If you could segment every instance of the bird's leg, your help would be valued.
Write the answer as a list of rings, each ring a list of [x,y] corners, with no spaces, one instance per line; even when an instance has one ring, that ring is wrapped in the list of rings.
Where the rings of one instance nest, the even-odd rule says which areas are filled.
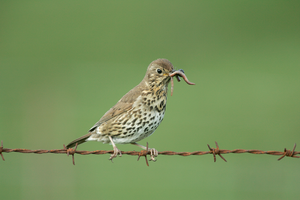
[[[157,161],[155,160],[157,159],[153,158],[158,156],[158,151],[157,150],[153,148],[149,148],[144,146],[137,143],[130,143],[137,146],[145,150],[149,150],[147,151],[151,153],[150,154],[151,159],[149,160],[153,161]]]
[[[113,147],[114,151],[114,153],[110,156],[109,160],[111,160],[116,157],[117,157],[118,153],[121,158],[122,154],[121,151],[117,148],[110,135],[109,138]]]

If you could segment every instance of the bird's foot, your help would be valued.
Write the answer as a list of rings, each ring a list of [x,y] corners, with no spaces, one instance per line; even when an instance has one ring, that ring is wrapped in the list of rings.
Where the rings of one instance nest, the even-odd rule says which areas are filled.
[[[154,161],[155,163],[156,159],[153,157],[157,157],[158,155],[158,151],[156,149],[152,148],[148,148],[148,152],[150,152],[150,158],[152,158],[148,161]]]
[[[150,157],[151,157],[150,161],[154,161],[155,163],[156,159],[155,158],[153,158],[158,156],[158,152],[157,150],[153,148],[149,148],[148,146],[148,142],[147,141],[147,145],[146,147],[137,143],[130,143],[132,144],[140,147],[145,150],[149,153],[150,153]]]
[[[114,158],[118,156],[118,153],[121,158],[122,154],[120,150],[115,146],[113,147],[114,149],[114,153],[112,154],[111,155],[109,159],[110,160],[112,161],[113,159]]]

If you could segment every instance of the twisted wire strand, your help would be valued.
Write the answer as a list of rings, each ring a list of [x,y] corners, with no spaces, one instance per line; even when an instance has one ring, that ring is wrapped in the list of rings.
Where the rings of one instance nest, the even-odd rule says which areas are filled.
[[[251,150],[239,149],[229,150],[219,149],[218,143],[215,142],[217,148],[211,148],[208,144],[209,151],[203,151],[185,152],[163,151],[157,153],[160,155],[178,155],[183,156],[200,155],[213,154],[215,163],[216,161],[216,155],[220,156],[226,163],[228,161],[220,154],[239,153],[264,154],[282,156],[277,160],[280,160],[285,157],[300,158],[297,154],[300,154],[300,151],[295,151],[296,143],[291,151],[285,148],[283,152],[279,151],[273,151]],[[112,150],[106,150],[86,151],[82,151],[76,150],[77,144],[74,149],[72,148],[67,149],[64,145],[64,149],[42,150],[37,150],[23,149],[17,148],[15,149],[3,148],[3,142],[1,142],[0,155],[4,161],[3,153],[8,153],[12,152],[23,153],[46,154],[46,153],[63,154],[72,155],[73,164],[75,165],[74,156],[76,154],[85,155],[96,154],[94,155],[105,154],[111,154],[115,152]],[[146,150],[140,151],[123,151],[120,153],[129,155],[138,156],[138,160],[142,156],[144,156],[146,160],[146,164],[149,166],[147,158],[147,155],[150,155],[150,151]],[[148,149],[148,143],[147,146]]]

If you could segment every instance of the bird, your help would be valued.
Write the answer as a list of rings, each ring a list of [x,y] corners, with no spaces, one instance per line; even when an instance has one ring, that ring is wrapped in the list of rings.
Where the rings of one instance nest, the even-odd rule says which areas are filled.
[[[173,77],[176,76],[177,80],[180,81],[179,76],[183,77],[186,82],[191,85],[194,85],[194,83],[189,82],[185,75],[183,70],[175,70],[171,62],[166,59],[158,59],[151,62],[142,81],[127,93],[109,110],[105,113],[95,125],[90,128],[87,134],[74,140],[67,145],[67,149],[88,141],[98,141],[106,144],[108,143],[112,145],[114,150],[109,159],[110,160],[118,156],[122,156],[121,151],[117,148],[116,144],[132,144],[140,147],[150,153],[151,158],[150,160],[155,161],[154,157],[158,157],[158,151],[153,148],[149,148],[139,144],[137,142],[153,134],[164,118],[166,109],[168,86],[171,80],[172,85],[171,90],[171,96],[173,92]]]

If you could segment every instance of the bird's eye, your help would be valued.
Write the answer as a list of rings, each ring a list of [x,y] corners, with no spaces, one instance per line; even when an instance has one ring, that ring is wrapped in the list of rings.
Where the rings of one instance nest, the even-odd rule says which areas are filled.
[[[157,69],[157,71],[160,75],[162,72],[162,70],[161,69]]]

